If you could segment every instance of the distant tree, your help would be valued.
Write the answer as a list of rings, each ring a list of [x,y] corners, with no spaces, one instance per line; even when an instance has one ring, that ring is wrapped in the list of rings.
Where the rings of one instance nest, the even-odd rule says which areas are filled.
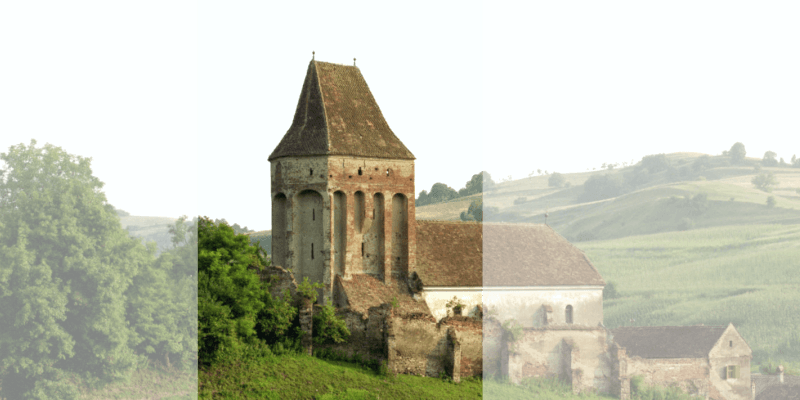
[[[474,199],[471,203],[466,213],[461,213],[461,221],[468,221],[472,220],[479,221],[483,221],[490,220],[491,218],[499,213],[499,209],[496,207],[484,207],[482,199]]]
[[[428,194],[426,190],[422,190],[419,195],[415,202],[415,206],[422,206],[428,204],[429,204]]]
[[[602,175],[592,175],[584,184],[584,193],[582,197],[582,201],[591,201],[609,198],[617,196],[623,193],[624,189],[624,185],[622,181],[618,176]]]
[[[542,170],[541,169],[537,169],[538,174],[541,175],[542,174]]]
[[[745,160],[746,153],[745,146],[740,142],[736,142],[731,148],[728,154],[731,158],[732,163],[737,164],[735,163],[740,163]]]
[[[555,172],[548,178],[548,186],[553,187],[563,187],[566,182],[566,179],[562,174]]]
[[[776,160],[777,155],[776,153],[771,151],[766,151],[762,159],[762,165],[768,167],[772,167],[777,165],[778,163],[777,158]]]
[[[443,183],[435,183],[432,188],[429,194],[428,193],[429,204],[439,203],[443,202],[459,197],[458,192],[452,188]]]
[[[603,300],[607,300],[614,299],[619,297],[619,294],[616,288],[616,284],[613,282],[607,282],[603,290]]]
[[[775,206],[776,204],[776,200],[774,196],[770,196],[767,198],[766,205],[771,208]]]
[[[694,221],[689,218],[683,218],[678,225],[678,229],[682,231],[689,230],[693,228],[694,226]]]
[[[654,155],[650,155],[643,157],[640,168],[647,170],[650,174],[657,173],[666,170],[670,167],[670,163],[668,159],[665,154],[658,154]]]
[[[767,172],[765,173],[761,173],[753,178],[751,182],[754,186],[760,190],[767,192],[771,192],[772,188],[779,183],[772,172]]]
[[[797,158],[796,155],[793,155],[791,161],[791,166],[796,168],[800,168],[800,159]]]
[[[8,169],[0,169],[0,361],[1,397],[9,399],[72,399],[78,395],[76,388],[64,379],[65,373],[74,373],[97,386],[126,379],[142,358],[134,355],[130,322],[125,310],[130,304],[131,283],[148,268],[162,268],[153,264],[154,245],[144,246],[121,228],[118,217],[102,191],[103,183],[92,174],[90,158],[70,155],[60,148],[49,144],[37,149],[32,139],[29,146],[21,144],[0,155]],[[165,275],[156,273],[151,284],[164,284]],[[166,305],[153,301],[158,310]]]
[[[781,156],[779,163],[780,166],[786,166],[787,164],[783,158]]]
[[[459,190],[457,194],[462,197],[484,192],[484,180],[486,177],[487,186],[490,187],[493,185],[490,175],[487,172],[483,171],[479,173],[474,175],[473,175],[471,179],[466,183],[465,187]]]
[[[696,173],[700,173],[710,168],[711,167],[710,156],[708,155],[702,155],[694,160],[692,164],[692,170]]]

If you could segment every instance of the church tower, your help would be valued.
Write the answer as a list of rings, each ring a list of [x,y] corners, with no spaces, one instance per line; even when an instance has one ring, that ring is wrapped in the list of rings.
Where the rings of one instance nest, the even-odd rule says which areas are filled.
[[[321,62],[311,60],[305,78],[292,125],[268,159],[271,165],[272,234],[272,264],[292,270],[298,283],[308,276],[310,282],[322,282],[324,286],[319,301],[334,300],[337,279],[350,280],[354,274],[369,274],[391,286],[415,269],[414,156],[390,129],[364,79],[357,67]]]

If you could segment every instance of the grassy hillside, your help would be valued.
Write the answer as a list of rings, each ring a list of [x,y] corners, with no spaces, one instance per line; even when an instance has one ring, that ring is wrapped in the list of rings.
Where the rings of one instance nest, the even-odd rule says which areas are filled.
[[[122,228],[128,230],[130,236],[139,238],[144,242],[154,241],[157,245],[156,257],[162,252],[172,248],[171,236],[169,233],[168,225],[174,225],[178,218],[160,217],[128,216],[120,216],[120,223]],[[245,233],[251,238],[251,243],[255,244],[260,240],[262,248],[269,254],[271,253],[271,230]],[[187,223],[192,223],[190,219]]]
[[[622,297],[604,302],[604,320],[607,327],[677,325],[727,325],[731,321],[753,350],[755,363],[760,363],[769,358],[800,361],[800,242],[800,225],[739,225],[646,235],[576,244],[592,261],[607,282],[615,282]]]

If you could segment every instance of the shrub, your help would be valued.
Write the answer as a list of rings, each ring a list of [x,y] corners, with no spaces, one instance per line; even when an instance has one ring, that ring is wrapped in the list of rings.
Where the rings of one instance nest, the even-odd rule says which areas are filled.
[[[693,221],[689,218],[683,218],[678,225],[678,229],[682,231],[689,230],[693,228],[694,226],[694,221]]]
[[[775,196],[770,196],[767,198],[766,205],[771,208],[775,206],[776,205],[776,201],[774,197]]]
[[[315,344],[332,343],[343,343],[349,338],[350,333],[344,320],[336,316],[335,309],[329,300],[313,318],[313,340]]]
[[[660,172],[666,170],[670,167],[670,163],[665,154],[658,154],[654,155],[649,155],[642,158],[641,164],[641,168],[645,169],[651,174]]]
[[[768,172],[764,173],[761,173],[753,178],[751,182],[754,186],[760,190],[767,192],[771,192],[772,188],[778,184],[777,180],[772,172]]]
[[[565,177],[561,174],[556,172],[553,172],[548,179],[548,186],[553,187],[563,187],[566,181]]]
[[[622,181],[618,176],[604,175],[592,175],[584,184],[584,193],[582,197],[584,201],[600,200],[617,196],[623,193],[624,185]]]
[[[613,282],[608,282],[605,286],[603,290],[603,300],[618,298],[619,294],[616,288],[616,284]]]

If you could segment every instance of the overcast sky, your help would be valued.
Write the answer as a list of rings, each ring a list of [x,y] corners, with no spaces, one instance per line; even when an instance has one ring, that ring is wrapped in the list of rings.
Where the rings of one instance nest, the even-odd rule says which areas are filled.
[[[40,146],[49,142],[73,154],[91,157],[94,174],[101,180],[110,203],[133,214],[147,216],[207,215],[258,230],[271,229],[268,157],[291,124],[312,50],[317,60],[352,65],[354,57],[391,128],[416,157],[416,193],[440,181],[458,190],[476,173],[485,169],[496,179],[525,177],[535,169],[577,173],[608,162],[639,161],[643,155],[686,151],[717,154],[741,140],[750,156],[760,157],[769,149],[787,160],[800,152],[800,24],[800,5],[795,2],[559,2],[395,2],[399,7],[373,2],[202,2],[158,1],[120,2],[47,2],[2,2],[0,13],[0,151],[35,138]]]

